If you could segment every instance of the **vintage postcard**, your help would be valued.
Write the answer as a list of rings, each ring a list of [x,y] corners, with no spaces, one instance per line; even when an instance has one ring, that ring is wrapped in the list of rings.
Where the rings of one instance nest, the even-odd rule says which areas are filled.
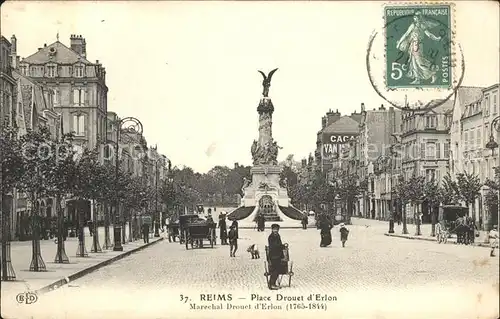
[[[65,319],[124,318],[379,318],[494,319],[499,317],[500,106],[499,3],[491,1],[10,1],[0,5],[0,312],[1,318]]]

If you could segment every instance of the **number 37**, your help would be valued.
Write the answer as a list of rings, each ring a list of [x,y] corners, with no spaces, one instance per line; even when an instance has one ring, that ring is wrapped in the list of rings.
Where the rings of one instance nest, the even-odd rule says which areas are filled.
[[[407,71],[407,67],[405,64],[401,64],[396,62],[393,62],[391,65],[391,77],[393,80],[397,80],[401,79],[402,75],[403,75],[403,71]]]

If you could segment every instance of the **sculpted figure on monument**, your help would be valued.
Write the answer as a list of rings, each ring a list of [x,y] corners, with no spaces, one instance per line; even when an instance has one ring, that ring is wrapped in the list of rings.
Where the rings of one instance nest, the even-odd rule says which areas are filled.
[[[266,76],[263,72],[259,70],[258,72],[261,73],[264,78],[263,83],[262,81],[263,89],[263,95],[264,97],[268,97],[270,85],[271,85],[271,81],[272,75],[279,69],[277,68],[273,70],[269,72],[270,73]]]
[[[243,194],[245,193],[245,189],[251,184],[251,180],[250,180],[245,177],[243,179],[243,185],[241,189],[241,190]]]

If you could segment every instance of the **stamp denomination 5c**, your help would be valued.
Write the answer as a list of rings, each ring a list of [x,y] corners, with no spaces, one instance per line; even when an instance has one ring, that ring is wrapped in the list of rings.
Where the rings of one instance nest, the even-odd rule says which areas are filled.
[[[386,49],[386,86],[391,89],[400,88],[449,88],[453,85],[452,76],[452,47],[453,43],[452,38],[452,6],[448,4],[406,4],[404,5],[386,6],[384,9]]]

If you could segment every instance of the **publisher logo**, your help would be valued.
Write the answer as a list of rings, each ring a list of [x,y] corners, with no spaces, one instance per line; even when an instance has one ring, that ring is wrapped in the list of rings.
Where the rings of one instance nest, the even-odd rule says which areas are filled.
[[[22,293],[19,293],[16,297],[16,301],[20,304],[33,304],[37,302],[38,298],[37,294],[32,292],[26,292]]]

